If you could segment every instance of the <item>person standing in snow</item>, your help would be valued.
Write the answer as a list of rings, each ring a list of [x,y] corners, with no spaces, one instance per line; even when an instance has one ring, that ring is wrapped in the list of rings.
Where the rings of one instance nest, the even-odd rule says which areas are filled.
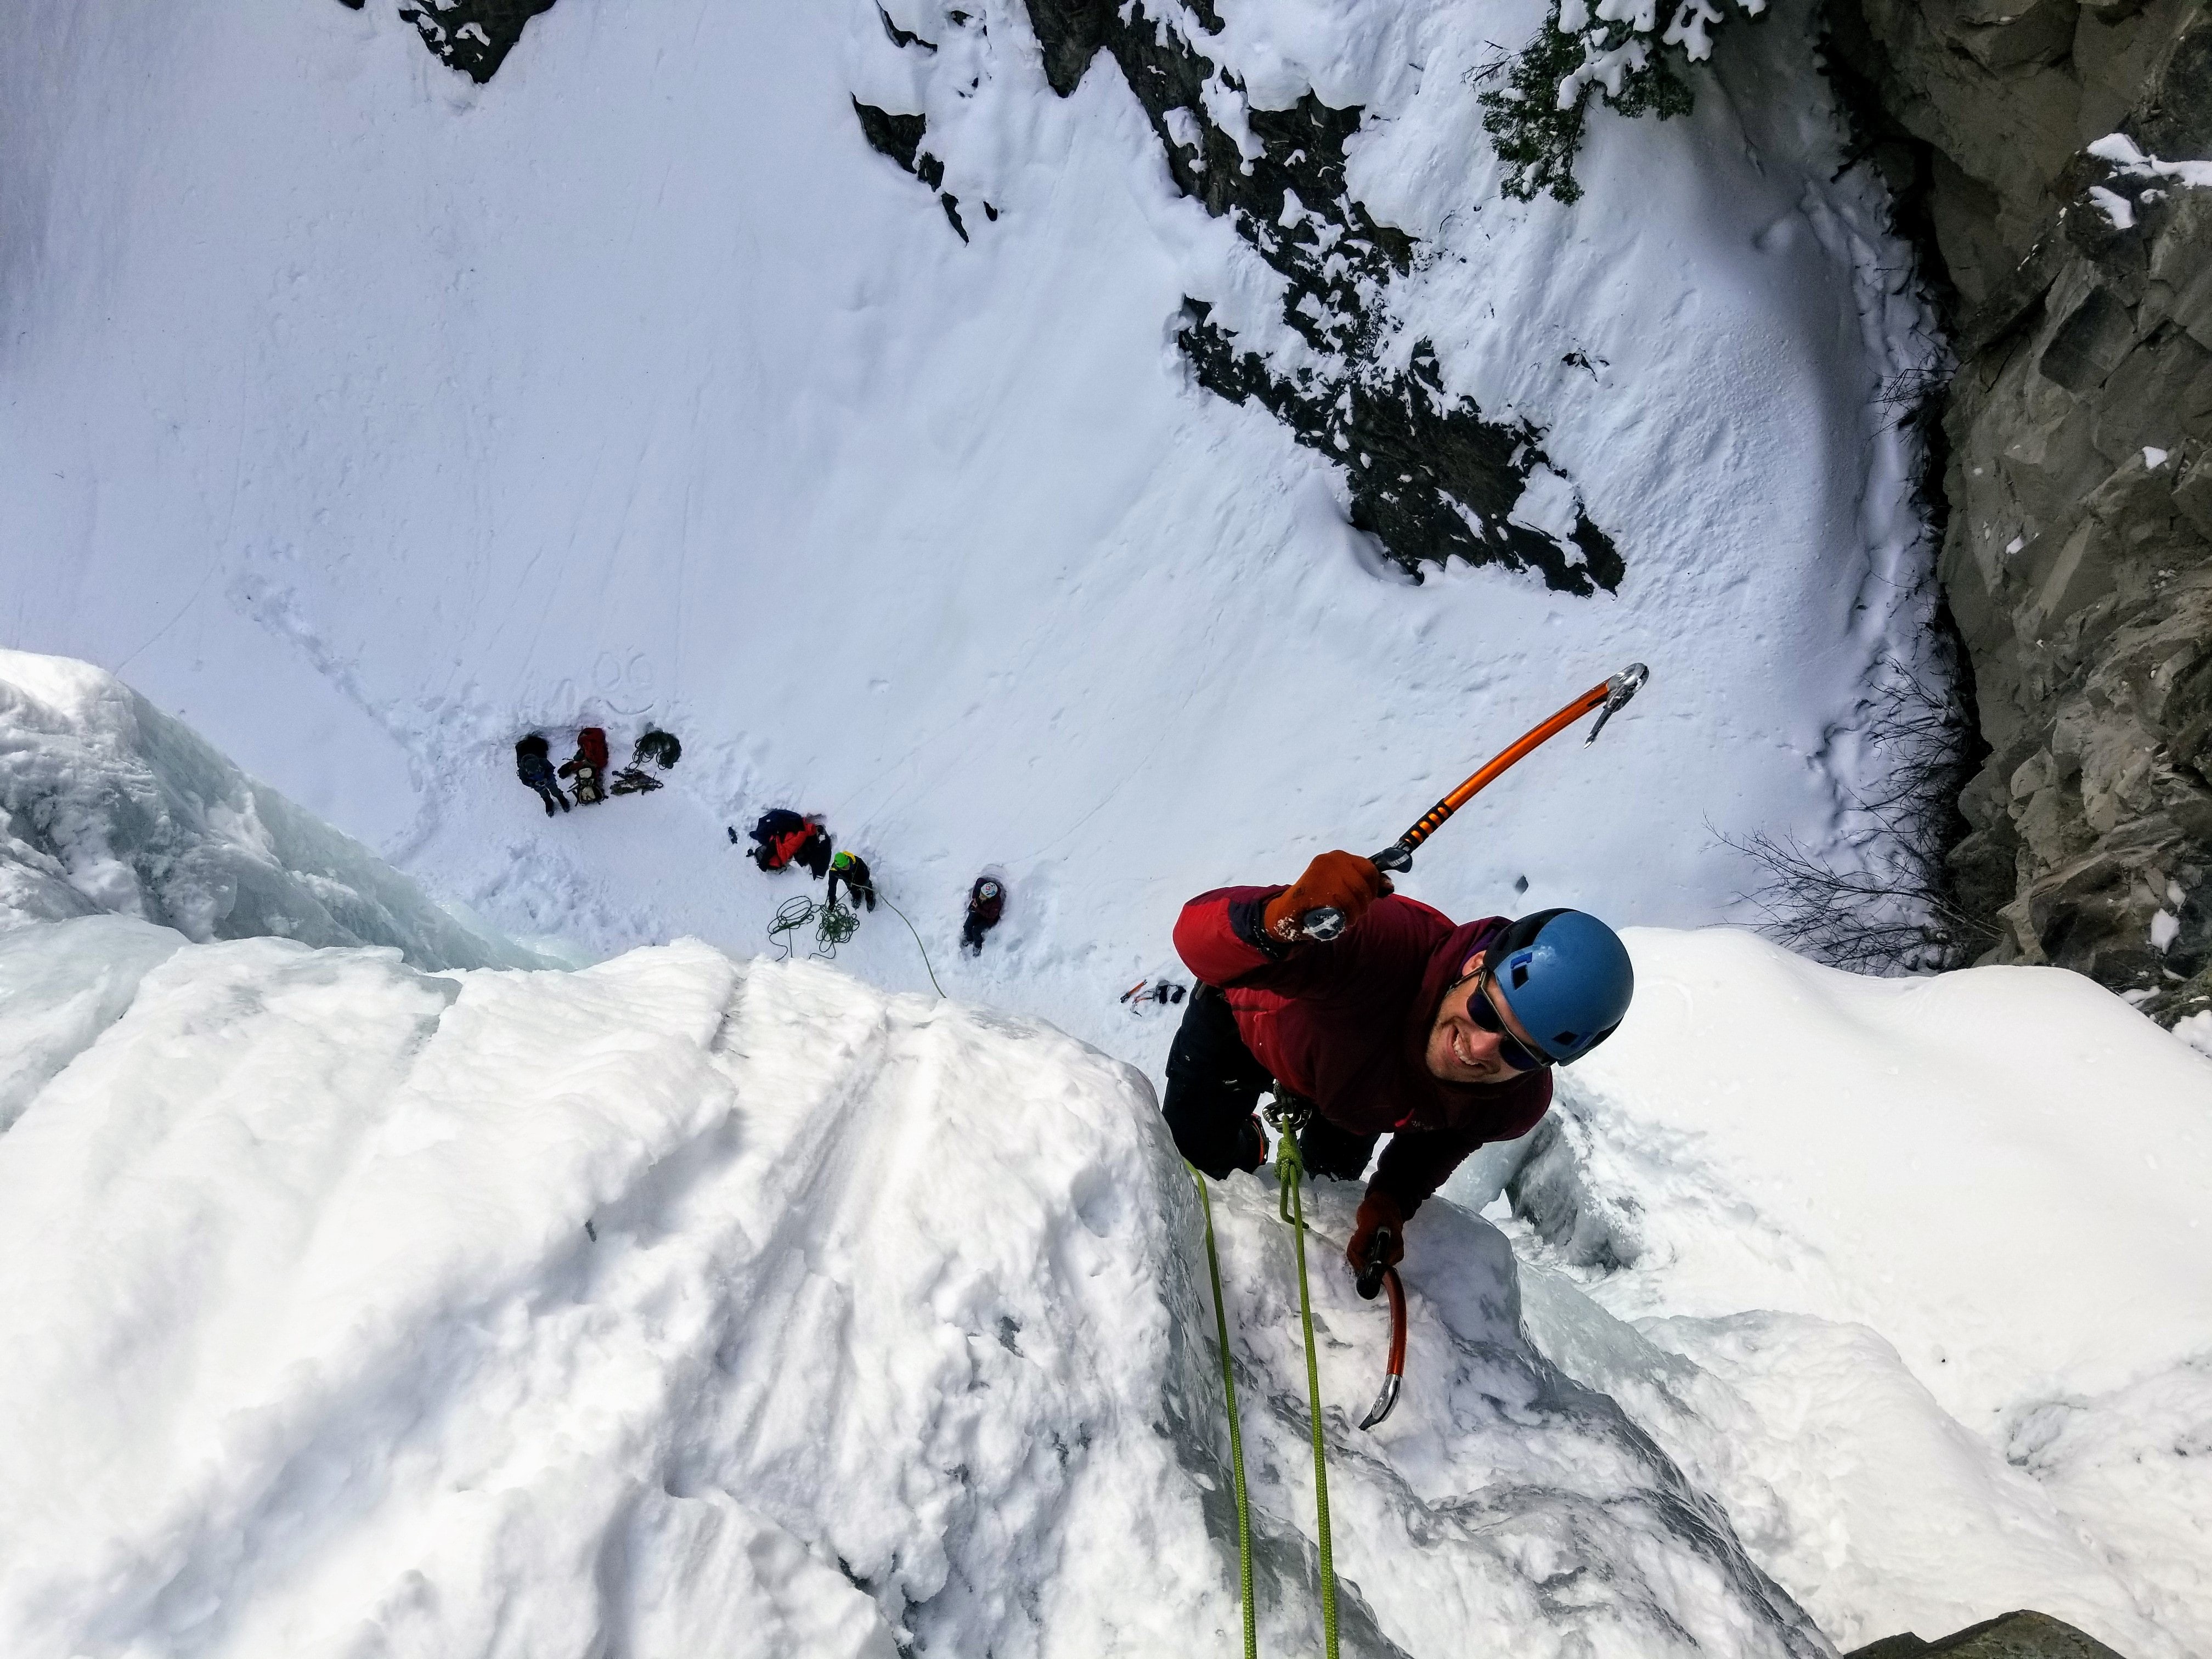
[[[749,833],[755,848],[748,854],[763,872],[779,872],[796,863],[819,879],[826,874],[833,852],[833,839],[817,819],[781,807],[765,812]],[[729,833],[733,842],[737,838],[733,829]]]
[[[1548,1109],[1552,1066],[1577,1060],[1616,1029],[1633,994],[1632,969],[1619,937],[1598,919],[1566,908],[1456,924],[1432,908],[1392,892],[1388,878],[1367,858],[1339,850],[1317,856],[1292,886],[1222,888],[1186,904],[1174,931],[1177,951],[1199,981],[1169,1056],[1163,1110],[1182,1155],[1210,1177],[1261,1167],[1267,1147],[1255,1108],[1262,1091],[1305,1109],[1298,1149],[1314,1175],[1358,1179],[1385,1132],[1392,1135],[1367,1186],[1346,1256],[1356,1273],[1376,1254],[1389,1265],[1402,1259],[1404,1223],[1476,1146],[1526,1134]],[[1324,905],[1344,914],[1345,932],[1327,943],[1304,938],[1302,917]]]
[[[830,862],[825,902],[836,904],[839,883],[843,883],[857,910],[863,903],[870,912],[876,907],[876,896],[869,867],[864,860],[846,849],[835,852]]]
[[[547,816],[570,810],[570,803],[558,785],[556,775],[550,763],[549,741],[541,734],[533,732],[515,743],[517,775],[520,781],[533,790],[543,801]]]
[[[972,884],[961,936],[961,944],[970,954],[980,956],[985,934],[998,924],[1003,914],[1005,901],[1004,885],[995,878],[982,875]]]

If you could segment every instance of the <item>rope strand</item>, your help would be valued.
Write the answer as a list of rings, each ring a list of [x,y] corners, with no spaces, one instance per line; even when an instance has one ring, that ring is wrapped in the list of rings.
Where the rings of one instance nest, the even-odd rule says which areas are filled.
[[[1301,1322],[1304,1344],[1316,1485],[1320,1585],[1326,1659],[1338,1659],[1338,1616],[1328,1497],[1323,1429],[1305,1249],[1302,1193],[1303,1165],[1294,1127],[1285,1126],[1279,1141],[1278,1161],[1285,1217],[1293,1224],[1298,1279]]]
[[[1206,1226],[1206,1244],[1217,1323],[1218,1346],[1227,1407],[1237,1528],[1244,1659],[1257,1659],[1255,1608],[1254,1605],[1251,1539],[1245,1474],[1227,1321],[1208,1188],[1200,1171],[1187,1164],[1200,1194]]]

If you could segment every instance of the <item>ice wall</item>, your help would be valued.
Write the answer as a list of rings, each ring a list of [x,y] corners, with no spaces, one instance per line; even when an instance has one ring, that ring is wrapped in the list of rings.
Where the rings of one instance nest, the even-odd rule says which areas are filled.
[[[370,851],[246,775],[193,732],[106,672],[68,659],[0,650],[0,926],[108,913],[152,921],[198,942],[272,934],[319,945],[388,945],[422,968],[520,965],[539,959],[489,930],[457,919]]]

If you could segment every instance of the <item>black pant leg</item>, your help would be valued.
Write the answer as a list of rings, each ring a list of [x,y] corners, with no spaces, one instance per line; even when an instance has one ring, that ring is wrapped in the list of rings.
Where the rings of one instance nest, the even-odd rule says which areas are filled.
[[[1249,1150],[1244,1132],[1261,1093],[1272,1087],[1272,1079],[1244,1046],[1226,999],[1213,987],[1201,985],[1191,994],[1168,1059],[1163,1111],[1181,1154],[1204,1174],[1219,1180],[1244,1164]]]
[[[1301,1160],[1310,1175],[1343,1180],[1356,1180],[1364,1170],[1381,1136],[1377,1133],[1358,1134],[1345,1129],[1316,1114],[1311,1116],[1298,1138]]]

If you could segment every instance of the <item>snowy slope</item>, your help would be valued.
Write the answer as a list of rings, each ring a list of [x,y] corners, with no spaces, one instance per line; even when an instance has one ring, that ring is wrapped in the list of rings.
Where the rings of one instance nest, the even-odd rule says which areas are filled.
[[[163,714],[114,678],[81,662],[0,651],[0,927],[107,913],[142,918],[198,940],[275,935],[316,945],[389,945],[426,969],[536,963],[535,955],[437,907],[411,882],[362,847],[244,774],[183,724]]]
[[[263,940],[182,946],[149,965],[112,918],[25,928],[3,941],[74,973],[99,951],[133,987],[128,1011],[46,1082],[0,1143],[0,1248],[11,1267],[0,1323],[0,1647],[12,1655],[603,1654],[1158,1654],[1232,1646],[1236,1565],[1194,1195],[1137,1074],[1043,1026],[866,988],[819,966],[741,965],[696,942],[634,952],[582,972],[420,974],[384,954]],[[1318,1288],[1348,1653],[1455,1655],[1474,1627],[1528,1655],[1819,1655],[1830,1650],[1735,1545],[1724,1516],[1604,1399],[1565,1381],[1520,1336],[1511,1253],[1486,1223],[1438,1213],[1455,1248],[1414,1282],[1416,1395],[1374,1436],[1350,1428],[1380,1373],[1378,1315],[1328,1273]],[[1269,1651],[1310,1642],[1312,1510],[1286,1236],[1261,1183],[1241,1180],[1218,1206],[1235,1313]],[[1348,1219],[1341,1191],[1321,1197],[1322,1231]]]
[[[1322,846],[1380,844],[1502,742],[1630,659],[1653,664],[1653,687],[1596,751],[1534,760],[1425,858],[1414,890],[1457,912],[1574,901],[1633,920],[1694,923],[1726,912],[1747,879],[1711,830],[1831,834],[1869,665],[1917,638],[1923,561],[1881,384],[1929,354],[1863,169],[1845,175],[1804,3],[1730,31],[1690,119],[1595,125],[1578,205],[1502,202],[1476,102],[1483,64],[1536,29],[1540,5],[1224,3],[1216,52],[1259,105],[1363,103],[1347,175],[1375,215],[1419,239],[1419,257],[1377,301],[1387,357],[1433,342],[1443,384],[1499,420],[1529,420],[1626,563],[1618,596],[1555,593],[1530,574],[1459,566],[1413,586],[1345,521],[1343,469],[1197,385],[1172,338],[1189,295],[1287,365],[1279,277],[1221,222],[1171,189],[1156,138],[1109,59],[1054,98],[1020,0],[892,7],[935,51],[896,46],[872,0],[804,6],[559,0],[484,88],[437,64],[391,6],[27,3],[0,53],[6,336],[0,342],[0,640],[110,666],[276,786],[522,938],[561,933],[599,952],[689,933],[749,952],[781,896],[732,855],[721,829],[779,802],[824,811],[921,927],[947,983],[1149,1059],[1111,998],[1161,965],[1174,905],[1223,878],[1286,877]],[[591,720],[678,730],[688,756],[664,793],[546,823],[508,765],[519,730]],[[962,242],[931,192],[863,141],[853,100],[924,116],[974,240]],[[1010,919],[980,964],[952,959],[960,896],[987,863],[1011,878]],[[926,985],[911,939],[872,921],[844,958],[878,984]]]
[[[1727,1503],[1753,1552],[1842,1644],[1915,1627],[1926,1635],[2030,1602],[2075,1621],[2129,1654],[2212,1652],[2212,1276],[2204,1194],[2212,1188],[2212,1065],[2087,980],[2057,969],[1992,967],[1911,981],[1868,980],[1809,964],[1743,933],[1632,931],[1638,1000],[1614,1040],[1562,1077],[1559,1104],[1534,1134],[1463,1170],[1450,1190],[1478,1206],[1510,1181],[1520,1244],[1539,1264],[1529,1296],[1539,1346],[1579,1379],[1611,1393]]]

